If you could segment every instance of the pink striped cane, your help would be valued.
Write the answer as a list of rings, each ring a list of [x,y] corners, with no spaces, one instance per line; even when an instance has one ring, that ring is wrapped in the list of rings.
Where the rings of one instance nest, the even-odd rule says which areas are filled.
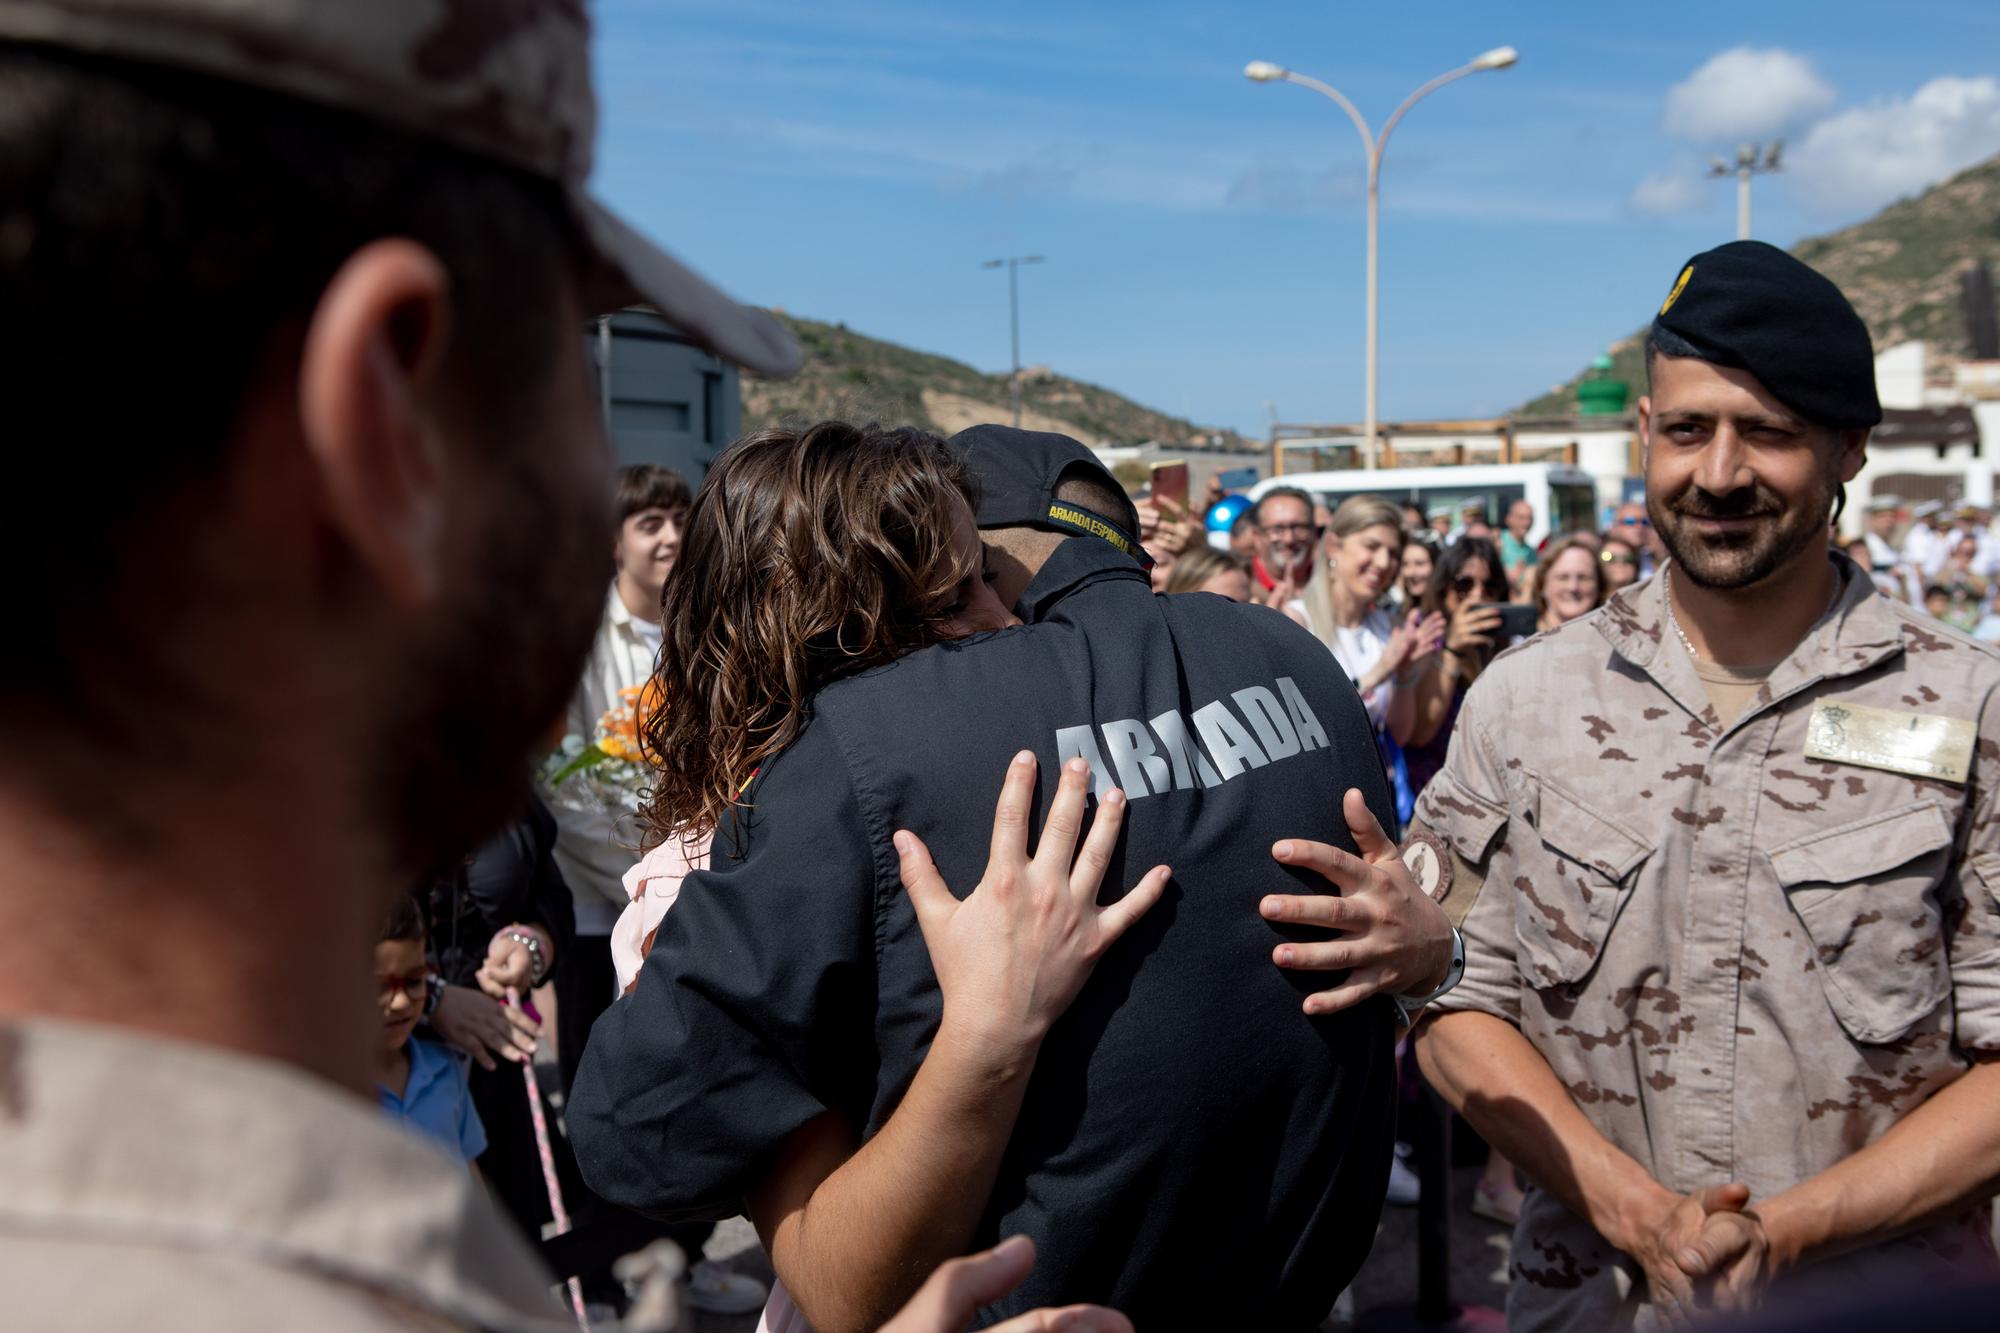
[[[566,1234],[571,1227],[557,1176],[546,1118],[532,1061],[523,1061],[522,1069],[542,1171],[553,1217],[555,1235]],[[572,1308],[582,1333],[591,1333],[579,1278],[572,1276],[567,1282]],[[506,992],[508,1006],[519,1009],[521,1005],[517,988],[509,987]]]

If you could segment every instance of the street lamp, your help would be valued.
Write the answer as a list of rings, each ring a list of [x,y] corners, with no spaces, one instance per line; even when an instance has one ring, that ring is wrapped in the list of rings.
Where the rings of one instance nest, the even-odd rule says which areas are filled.
[[[1734,174],[1738,182],[1738,240],[1750,240],[1751,222],[1751,178],[1755,175],[1775,173],[1783,169],[1780,162],[1783,140],[1775,140],[1767,148],[1746,143],[1739,146],[1734,166],[1719,157],[1711,156],[1710,178],[1725,178]]]
[[[1312,89],[1335,101],[1349,116],[1360,135],[1368,161],[1365,360],[1366,370],[1364,435],[1366,467],[1375,468],[1377,456],[1379,174],[1383,152],[1391,132],[1410,107],[1435,89],[1472,73],[1509,67],[1519,60],[1515,47],[1502,46],[1481,54],[1464,65],[1430,80],[1405,98],[1385,122],[1378,138],[1353,103],[1342,93],[1322,81],[1265,61],[1251,61],[1243,70],[1247,78],[1262,83],[1285,81]]]
[[[1010,396],[1013,426],[1019,429],[1021,422],[1020,376],[1021,372],[1019,345],[1017,270],[1019,265],[1045,263],[1043,256],[1032,255],[1023,257],[1010,257],[982,262],[981,268],[992,269],[1004,266],[1008,269],[1012,366],[1012,377],[1010,383]]]

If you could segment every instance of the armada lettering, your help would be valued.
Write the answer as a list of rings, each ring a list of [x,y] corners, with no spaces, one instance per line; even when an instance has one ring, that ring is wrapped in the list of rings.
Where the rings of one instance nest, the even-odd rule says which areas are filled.
[[[1058,770],[1072,758],[1082,757],[1089,763],[1093,777],[1092,795],[1100,801],[1118,783],[1112,780],[1099,749],[1091,725],[1060,728],[1056,734],[1056,765]],[[1128,791],[1128,796],[1137,794]]]
[[[1122,788],[1131,798],[1172,791],[1168,762],[1158,756],[1152,736],[1144,725],[1133,719],[1122,719],[1103,724],[1104,741]]]
[[[1185,718],[1177,711],[1168,711],[1151,720],[1150,725],[1163,743],[1173,770],[1173,789],[1192,790],[1198,785],[1205,788],[1219,785],[1223,780],[1190,735]]]
[[[1261,767],[1270,762],[1249,730],[1230,710],[1224,700],[1216,700],[1195,711],[1192,720],[1224,781],[1236,776],[1247,768]]]
[[[1091,766],[1093,794],[1100,799],[1116,785],[1131,799],[1217,786],[1252,769],[1328,746],[1328,736],[1291,677],[1279,677],[1273,689],[1254,685],[1195,709],[1191,716],[1172,709],[1145,722],[1129,718],[1056,730],[1056,764],[1081,756]]]

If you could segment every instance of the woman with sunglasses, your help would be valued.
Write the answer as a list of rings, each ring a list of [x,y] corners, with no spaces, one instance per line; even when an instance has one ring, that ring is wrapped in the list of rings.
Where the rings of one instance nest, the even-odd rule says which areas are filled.
[[[1489,539],[1466,536],[1443,551],[1437,562],[1420,608],[1427,614],[1440,613],[1446,618],[1446,633],[1437,669],[1425,672],[1415,684],[1416,719],[1404,750],[1411,790],[1417,793],[1441,769],[1463,695],[1497,649],[1502,618],[1497,604],[1508,602],[1508,590],[1497,547]]]
[[[1500,638],[1502,619],[1497,604],[1509,601],[1507,580],[1497,544],[1483,537],[1463,536],[1439,555],[1422,600],[1423,612],[1444,614],[1448,631],[1435,668],[1424,673],[1415,687],[1417,719],[1404,755],[1409,790],[1417,794],[1442,768],[1464,694],[1496,651],[1507,646]],[[1471,1209],[1476,1215],[1511,1226],[1517,1220],[1524,1197],[1510,1160],[1494,1148],[1475,1188]],[[1551,566],[1563,551],[1551,551]]]
[[[1641,560],[1639,548],[1626,538],[1618,535],[1619,529],[1613,529],[1602,537],[1598,558],[1605,578],[1607,597],[1639,581]]]

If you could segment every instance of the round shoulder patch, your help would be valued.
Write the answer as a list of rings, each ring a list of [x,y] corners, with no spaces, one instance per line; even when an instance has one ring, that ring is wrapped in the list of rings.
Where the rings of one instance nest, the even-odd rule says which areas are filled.
[[[1452,865],[1449,854],[1438,839],[1426,832],[1413,833],[1402,850],[1401,859],[1420,889],[1434,901],[1441,901],[1449,891],[1452,877]]]
[[[1681,272],[1667,297],[1660,308],[1659,315],[1665,315],[1675,303],[1682,293],[1690,280],[1694,270],[1694,264],[1689,264]]]

